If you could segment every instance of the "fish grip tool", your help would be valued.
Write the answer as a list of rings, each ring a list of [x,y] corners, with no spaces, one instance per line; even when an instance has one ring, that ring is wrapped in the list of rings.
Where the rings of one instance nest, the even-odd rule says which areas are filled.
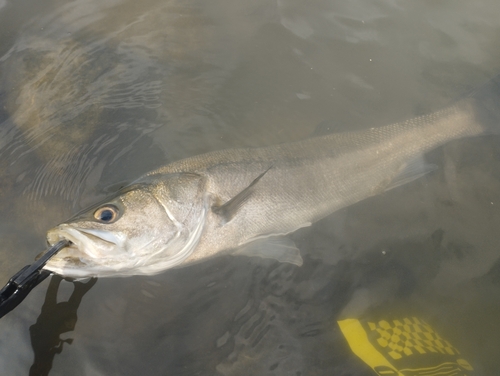
[[[70,241],[66,240],[61,240],[50,248],[36,261],[32,265],[27,265],[10,278],[6,285],[0,290],[0,318],[12,310],[23,301],[30,291],[34,288],[49,276],[52,272],[42,269],[49,259],[62,249],[70,244]]]

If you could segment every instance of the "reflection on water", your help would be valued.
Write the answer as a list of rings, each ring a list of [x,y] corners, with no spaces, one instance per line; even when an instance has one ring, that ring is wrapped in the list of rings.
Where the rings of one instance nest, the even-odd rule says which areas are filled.
[[[214,1],[186,0],[150,0],[0,1],[0,275],[4,281],[44,248],[46,230],[143,173],[178,158],[229,147],[260,146],[302,139],[317,134],[374,127],[432,112],[499,71],[499,1],[401,2],[390,0],[323,1],[269,0]],[[440,168],[421,180],[353,206],[293,235],[305,259],[302,268],[242,257],[225,257],[154,276],[103,280],[81,304],[75,329],[76,308],[91,284],[78,284],[68,302],[56,303],[55,294],[62,281],[52,278],[41,317],[30,331],[36,356],[32,373],[58,375],[261,375],[374,374],[352,351],[338,327],[337,320],[418,316],[456,347],[479,374],[494,375],[500,366],[497,354],[500,344],[498,262],[498,241],[500,190],[500,143],[497,136],[453,142],[426,157]],[[12,313],[0,321],[0,368],[6,374],[27,375],[33,360],[28,331],[43,303],[43,284]],[[60,334],[74,329],[72,345]]]
[[[73,343],[73,338],[63,339],[59,338],[61,334],[70,332],[74,330],[77,322],[77,311],[83,297],[97,282],[96,278],[91,279],[85,283],[79,282],[73,282],[74,290],[67,302],[57,302],[57,295],[60,284],[63,279],[56,275],[51,278],[40,314],[37,319],[36,323],[29,327],[32,347],[35,357],[29,372],[29,376],[43,376],[48,375],[52,367],[54,356],[62,352],[64,343],[69,345]]]

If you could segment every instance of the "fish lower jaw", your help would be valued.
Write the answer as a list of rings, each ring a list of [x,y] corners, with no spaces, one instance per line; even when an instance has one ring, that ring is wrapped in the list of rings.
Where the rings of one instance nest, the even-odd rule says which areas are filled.
[[[97,276],[97,273],[91,273],[86,267],[80,268],[76,265],[73,265],[69,267],[63,263],[59,262],[53,263],[48,262],[43,269],[47,270],[51,272],[65,277],[77,279],[83,279]]]
[[[80,250],[72,244],[72,245],[66,247],[60,251],[54,256],[49,260],[49,262],[51,261],[55,262],[60,261],[66,261],[78,259],[81,260],[82,264],[85,264],[84,259],[88,259],[88,255]]]

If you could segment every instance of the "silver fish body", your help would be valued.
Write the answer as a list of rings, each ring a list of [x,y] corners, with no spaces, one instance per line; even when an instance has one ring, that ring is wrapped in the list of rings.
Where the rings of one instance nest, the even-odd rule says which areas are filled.
[[[300,265],[303,261],[293,243],[284,236],[302,227],[307,226],[340,209],[420,177],[433,168],[422,163],[421,155],[453,139],[480,135],[491,131],[489,123],[496,122],[483,107],[478,111],[477,98],[468,97],[443,110],[400,123],[358,132],[348,132],[312,138],[297,142],[253,149],[231,149],[211,152],[174,162],[145,175],[115,197],[56,227],[48,232],[48,241],[52,244],[63,238],[71,240],[75,245],[62,251],[48,262],[45,268],[62,275],[74,277],[99,276],[120,276],[157,273],[169,268],[187,265],[224,253],[235,253],[268,257]],[[106,224],[98,216],[109,206],[116,209],[116,218]],[[108,211],[104,211],[106,221],[112,216]]]

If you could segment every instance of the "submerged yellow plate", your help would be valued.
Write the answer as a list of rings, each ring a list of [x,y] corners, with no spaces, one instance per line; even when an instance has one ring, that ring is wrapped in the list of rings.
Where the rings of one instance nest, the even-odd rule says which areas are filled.
[[[461,358],[459,351],[437,333],[427,323],[415,317],[398,320],[373,322],[366,320],[349,319],[338,321],[341,331],[347,340],[351,350],[380,376],[439,376],[455,375],[466,376],[472,375],[473,368],[465,359]]]

